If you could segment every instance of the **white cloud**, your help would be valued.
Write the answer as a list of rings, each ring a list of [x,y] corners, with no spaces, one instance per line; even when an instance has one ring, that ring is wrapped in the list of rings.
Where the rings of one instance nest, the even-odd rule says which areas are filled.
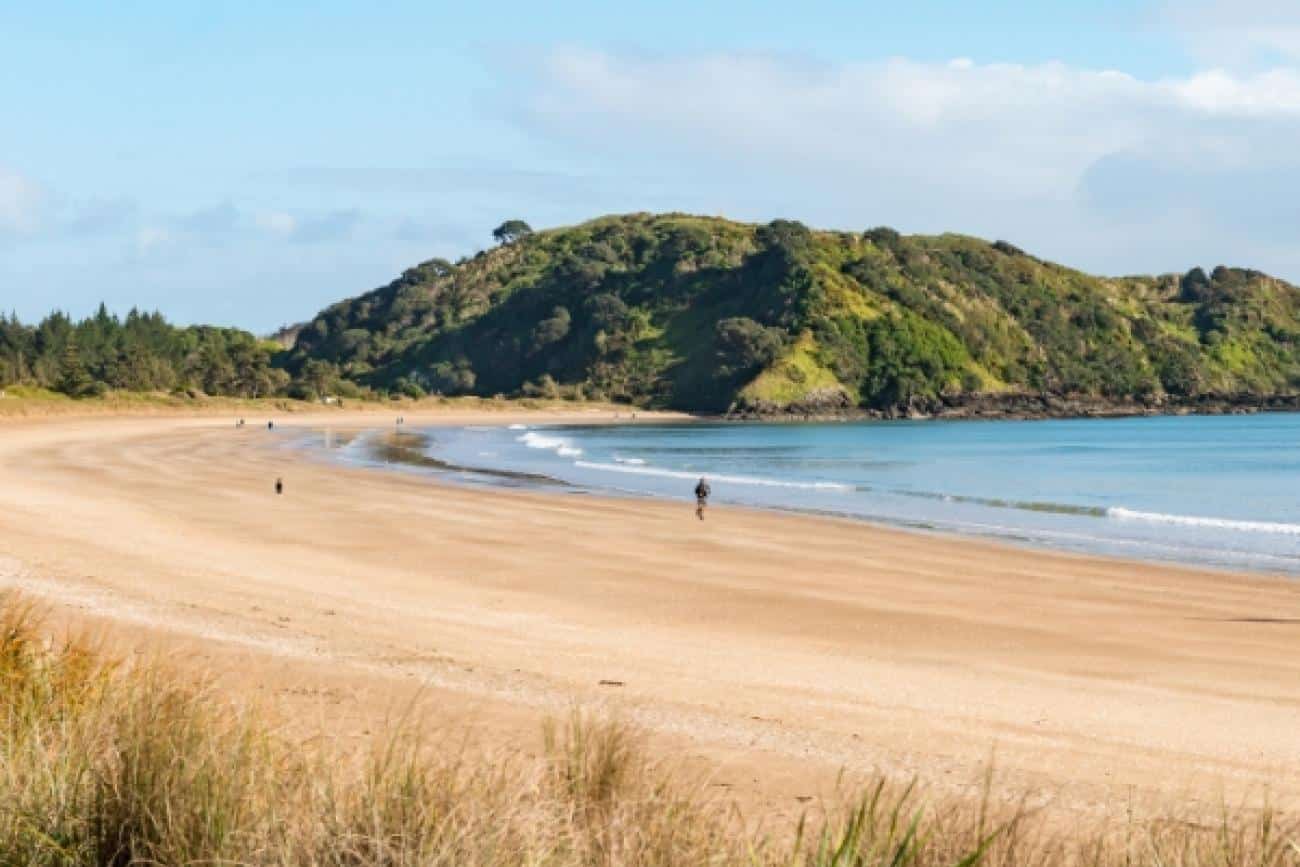
[[[1168,89],[1188,111],[1212,115],[1270,118],[1300,118],[1300,73],[1292,69],[1277,69],[1247,77],[1236,77],[1221,68],[1199,73],[1185,79],[1163,82],[1160,86]]]
[[[1215,65],[1239,65],[1253,62],[1300,58],[1300,6],[1292,0],[1168,0],[1163,10],[1162,19],[1185,39],[1198,56]]]
[[[145,226],[136,232],[136,247],[141,252],[149,252],[168,245],[173,239],[173,234],[166,228],[155,226]]]
[[[291,215],[285,212],[274,211],[259,213],[256,217],[256,222],[259,228],[268,233],[280,236],[289,236],[294,232],[297,226],[297,220]]]
[[[21,175],[0,167],[0,233],[28,234],[36,231],[42,224],[49,206],[49,195],[37,184]]]
[[[595,155],[612,152],[652,165],[689,166],[730,188],[722,208],[754,218],[785,216],[852,228],[888,222],[909,230],[950,230],[1014,238],[1079,266],[1118,270],[1185,266],[1210,250],[1257,257],[1300,278],[1300,252],[1280,254],[1248,237],[1261,212],[1300,233],[1300,215],[1288,216],[1290,202],[1300,200],[1300,71],[1285,67],[1245,74],[1218,69],[1147,81],[1119,71],[1086,69],[1063,65],[978,64],[965,58],[933,64],[900,58],[833,65],[751,55],[648,57],[564,49],[545,57],[523,109],[524,123]],[[1122,171],[1098,175],[1097,168],[1122,157]],[[1169,199],[1175,177],[1193,192]],[[1194,191],[1207,178],[1215,195],[1199,199]],[[1142,260],[1143,251],[1160,251],[1161,261]],[[1140,220],[1125,203],[1142,203]]]
[[[554,131],[572,130],[579,137],[618,137],[681,151],[711,150],[715,157],[817,171],[846,171],[863,176],[900,171],[965,187],[994,181],[1022,196],[1068,183],[1099,155],[1141,143],[1149,132],[1143,113],[1160,98],[1158,90],[1121,74],[1075,70],[1056,64],[1034,67],[1010,65],[927,64],[904,60],[825,66],[746,56],[648,60],[569,50],[551,56],[544,70],[544,85],[532,104],[533,116]]]
[[[84,238],[109,234],[125,229],[134,217],[136,206],[134,200],[124,197],[73,200],[22,175],[0,167],[0,237],[20,238],[26,241],[46,241],[51,239]]]

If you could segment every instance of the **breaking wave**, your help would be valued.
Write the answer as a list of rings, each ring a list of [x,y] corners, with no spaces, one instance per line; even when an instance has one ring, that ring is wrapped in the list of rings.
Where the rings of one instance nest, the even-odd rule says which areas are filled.
[[[831,482],[811,482],[785,481],[756,477],[671,470],[643,466],[582,461],[575,461],[574,465],[581,468],[620,473],[681,479],[695,481],[703,475],[711,481],[740,485],[816,490],[853,491],[855,486],[851,485]]]
[[[1300,524],[1229,519],[1138,511],[1119,507],[1107,509],[1107,516],[1117,519],[1169,525],[1224,529],[1245,532],[1262,533],[1282,535],[1300,535]]]
[[[533,431],[529,431],[518,437],[517,440],[530,448],[549,450],[563,457],[577,457],[583,455],[583,450],[572,445],[571,441],[561,437],[551,436]]]

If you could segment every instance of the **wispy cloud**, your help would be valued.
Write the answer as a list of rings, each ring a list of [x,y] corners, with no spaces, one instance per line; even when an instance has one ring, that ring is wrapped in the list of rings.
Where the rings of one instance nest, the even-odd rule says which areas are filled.
[[[0,235],[32,241],[43,241],[67,238],[80,239],[129,230],[137,212],[135,201],[125,196],[76,200],[16,172],[0,167]]]
[[[1213,65],[1239,66],[1254,63],[1268,64],[1300,59],[1300,6],[1291,0],[1168,0],[1163,9],[1162,18],[1167,25],[1184,38],[1202,60]]]
[[[346,239],[350,237],[362,221],[362,215],[359,209],[353,208],[306,215],[295,219],[295,224],[288,237],[293,241],[300,243],[316,243]]]
[[[453,219],[410,216],[398,218],[388,235],[392,240],[426,244],[436,242],[446,246],[458,248],[463,252],[477,243],[481,244],[487,235]]]
[[[363,224],[363,214],[356,208],[326,210],[267,210],[251,211],[227,201],[184,213],[153,218],[136,233],[135,245],[138,250],[145,251],[164,247],[225,245],[233,243],[250,244],[260,241],[306,243],[314,243],[347,239]]]
[[[20,174],[0,167],[0,234],[26,234],[36,232],[47,218],[50,205],[50,197],[47,191],[35,182]]]
[[[209,238],[227,236],[242,230],[245,217],[230,200],[210,206],[201,208],[173,219],[173,227],[179,231]]]
[[[260,229],[270,234],[285,237],[292,235],[298,224],[297,220],[290,214],[282,211],[268,211],[259,213],[255,216],[255,222]]]
[[[407,167],[379,166],[328,166],[298,167],[260,174],[258,179],[281,182],[290,186],[344,190],[364,195],[395,194],[429,195],[495,192],[505,192],[517,195],[545,194],[586,189],[602,184],[603,179],[586,174],[544,170],[524,170],[491,165],[462,165],[456,166]]]
[[[66,237],[79,238],[102,236],[129,229],[138,220],[139,208],[135,200],[125,196],[116,197],[95,199],[73,209],[61,219],[57,227],[58,233]]]
[[[148,253],[167,246],[174,240],[173,233],[166,228],[158,226],[145,226],[137,231],[135,238],[136,249],[142,253]]]
[[[1249,230],[1263,212],[1300,232],[1300,222],[1280,205],[1300,197],[1300,71],[1286,67],[1244,73],[1212,70],[1147,81],[1119,71],[1050,64],[981,64],[962,59],[937,64],[901,59],[833,64],[751,55],[652,57],[568,49],[552,52],[539,66],[521,109],[522,122],[531,130],[592,152],[618,151],[634,161],[704,166],[733,190],[732,200],[751,215],[778,199],[796,203],[795,217],[843,225],[891,222],[913,230],[945,229],[1016,237],[1081,266],[1125,269],[1181,264],[1207,250],[1235,249],[1242,259],[1257,254],[1300,277],[1300,253],[1287,258],[1254,242]],[[1179,191],[1173,177],[1193,186],[1210,177],[1221,191],[1242,184],[1241,194],[1202,198]],[[1134,240],[1151,255],[1183,247],[1182,262],[1133,261]],[[1114,184],[1116,159],[1124,160],[1124,185]],[[1144,220],[1124,218],[1126,204],[1144,213]]]

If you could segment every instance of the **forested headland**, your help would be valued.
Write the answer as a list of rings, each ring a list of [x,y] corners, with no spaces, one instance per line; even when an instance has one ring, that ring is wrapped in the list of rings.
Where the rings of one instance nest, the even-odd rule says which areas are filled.
[[[411,269],[387,286],[329,307],[302,328],[284,362],[292,372],[325,363],[337,377],[367,386],[414,394],[531,394],[604,399],[698,411],[931,413],[971,406],[1014,407],[1029,400],[1061,415],[1083,405],[1168,407],[1287,400],[1300,383],[1300,288],[1256,271],[1224,267],[1157,276],[1096,277],[1036,258],[1011,244],[956,235],[904,236],[887,227],[858,232],[815,231],[787,219],[759,225],[678,214],[631,214],[534,234],[521,220],[505,223],[495,233],[499,246],[453,264],[436,258]]]
[[[858,232],[818,231],[786,219],[760,225],[679,214],[630,214],[535,233],[523,220],[506,221],[494,233],[495,246],[455,262],[434,258],[411,268],[387,285],[333,305],[276,341],[229,328],[170,325],[158,313],[98,314],[77,323],[57,312],[35,325],[0,317],[0,384],[30,383],[80,397],[110,390],[177,391],[250,397],[498,395],[607,400],[703,412],[932,414],[1036,406],[1055,415],[1104,406],[1151,408],[1287,404],[1300,388],[1300,288],[1260,272],[1223,266],[1156,276],[1098,277],[1042,260],[1010,244],[957,235],[905,236],[885,227]]]

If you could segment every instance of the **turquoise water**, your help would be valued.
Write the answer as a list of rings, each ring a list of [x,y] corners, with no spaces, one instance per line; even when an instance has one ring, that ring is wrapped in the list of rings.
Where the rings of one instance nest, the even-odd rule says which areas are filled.
[[[786,424],[638,424],[612,427],[486,427],[429,431],[428,456],[450,464],[546,476],[589,491],[656,496],[691,502],[694,483],[702,474],[711,480],[715,506],[740,505],[820,512],[1085,552],[1276,572],[1300,573],[1300,414],[1049,421],[874,422]]]

